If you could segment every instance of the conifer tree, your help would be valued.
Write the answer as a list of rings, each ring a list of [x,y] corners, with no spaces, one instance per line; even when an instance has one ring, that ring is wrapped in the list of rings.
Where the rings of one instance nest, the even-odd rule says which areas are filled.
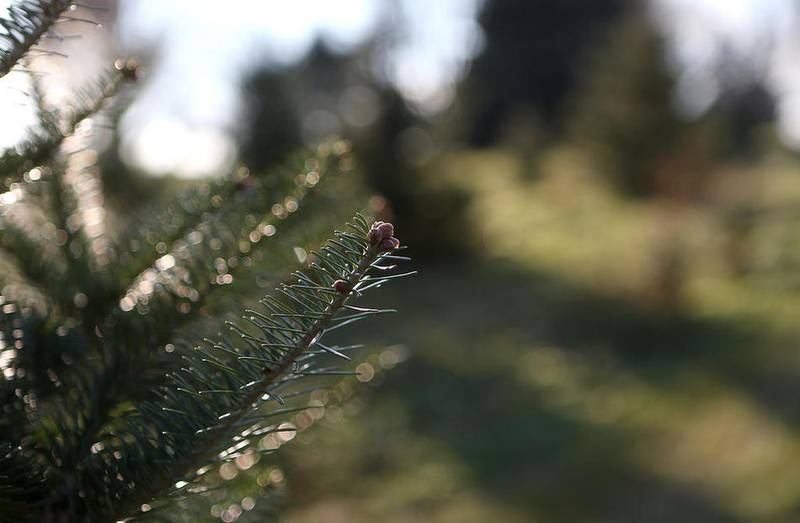
[[[405,274],[395,271],[395,262],[404,261],[392,225],[356,215],[324,243],[322,231],[353,202],[352,159],[347,143],[333,139],[261,175],[241,166],[222,179],[200,181],[176,194],[171,202],[142,206],[131,214],[115,212],[104,203],[102,180],[91,143],[94,122],[123,108],[121,95],[139,75],[136,59],[118,60],[105,76],[88,81],[68,111],[52,108],[32,66],[20,67],[33,51],[47,52],[41,40],[58,20],[83,6],[67,0],[20,0],[0,20],[0,74],[31,74],[31,101],[38,109],[39,125],[25,142],[0,155],[0,522],[201,521],[209,516],[207,498],[223,480],[217,471],[229,463],[260,459],[264,438],[297,430],[293,415],[321,405],[308,399],[333,379],[353,373],[350,358],[357,346],[333,344],[326,334],[354,322],[389,311],[352,305],[367,291]],[[275,509],[273,503],[250,500],[228,508],[221,519],[261,521]],[[243,304],[251,294],[252,271],[276,288],[253,308]]]
[[[656,178],[659,165],[688,127],[676,112],[674,100],[674,81],[668,67],[664,39],[643,4],[634,4],[617,22],[606,43],[588,54],[579,86],[571,100],[572,113],[566,121],[567,135],[571,140],[598,160],[598,168],[609,173],[618,189],[633,195],[648,195],[660,192]]]

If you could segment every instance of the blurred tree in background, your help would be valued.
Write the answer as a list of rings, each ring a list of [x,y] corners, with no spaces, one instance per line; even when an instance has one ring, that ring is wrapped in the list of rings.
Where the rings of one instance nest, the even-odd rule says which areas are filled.
[[[461,100],[465,114],[464,131],[470,145],[489,146],[502,138],[504,124],[521,114],[536,118],[538,124],[547,128],[558,129],[564,114],[564,101],[576,84],[585,53],[607,39],[615,21],[625,12],[626,7],[635,3],[624,0],[615,0],[589,3],[578,0],[538,0],[523,2],[512,0],[490,0],[485,3],[479,19],[484,34],[485,42],[483,50],[470,67],[469,73],[461,88]]]
[[[334,133],[348,138],[354,144],[354,153],[369,185],[380,196],[375,202],[384,218],[393,220],[399,228],[409,232],[409,245],[423,256],[433,257],[463,249],[468,243],[458,237],[463,225],[466,196],[462,191],[438,184],[436,175],[423,170],[437,148],[432,124],[412,110],[396,88],[377,78],[370,67],[382,43],[373,39],[351,54],[336,54],[319,40],[302,62],[279,72],[269,65],[256,70],[245,83],[248,107],[241,151],[242,159],[250,165],[265,165],[303,143],[311,143]]]
[[[633,9],[613,25],[608,32],[607,44],[586,52],[584,59],[588,65],[576,74],[578,81],[568,125],[568,134],[596,160],[607,176],[614,178],[620,189],[635,194],[651,194],[667,189],[657,186],[657,172],[660,164],[686,133],[689,126],[677,113],[674,98],[674,79],[667,67],[664,42],[651,19],[639,9]]]
[[[244,128],[240,142],[240,156],[243,162],[256,172],[260,171],[286,158],[287,154],[301,146],[299,122],[289,99],[287,81],[280,73],[269,68],[265,68],[254,73],[244,81],[243,89],[247,108]]]

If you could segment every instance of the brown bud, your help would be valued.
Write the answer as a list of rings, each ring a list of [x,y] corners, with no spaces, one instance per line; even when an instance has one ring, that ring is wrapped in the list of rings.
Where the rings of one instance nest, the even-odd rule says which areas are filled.
[[[368,233],[368,238],[371,244],[377,244],[379,243],[384,239],[379,229],[373,226]]]
[[[381,223],[378,227],[378,231],[382,234],[382,238],[385,239],[390,238],[394,236],[394,228],[392,224],[387,222],[388,223]]]
[[[137,81],[139,74],[139,59],[132,57],[126,60],[122,59],[115,60],[115,67],[125,79],[132,81]]]
[[[384,239],[379,246],[380,251],[385,252],[389,252],[399,247],[400,243],[398,239],[393,237]]]
[[[350,290],[350,285],[346,281],[339,279],[334,282],[332,286],[337,292],[341,294],[347,294]]]
[[[368,238],[371,244],[380,246],[385,241],[392,237],[394,233],[394,228],[392,224],[387,222],[377,221],[372,224],[372,225],[368,233]]]

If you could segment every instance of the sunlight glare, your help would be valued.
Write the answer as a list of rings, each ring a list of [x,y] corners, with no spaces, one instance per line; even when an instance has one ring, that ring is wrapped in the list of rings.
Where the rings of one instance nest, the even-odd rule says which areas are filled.
[[[225,170],[232,162],[235,151],[233,139],[221,130],[211,127],[192,127],[181,121],[174,119],[159,119],[148,123],[140,130],[126,137],[122,142],[121,153],[124,160],[137,167],[158,174],[173,174],[183,177],[192,177],[218,174]]]

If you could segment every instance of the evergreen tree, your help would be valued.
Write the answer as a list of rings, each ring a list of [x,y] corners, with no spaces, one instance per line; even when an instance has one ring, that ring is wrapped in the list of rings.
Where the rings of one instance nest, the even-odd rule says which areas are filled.
[[[619,189],[630,194],[643,195],[656,193],[659,189],[657,180],[659,165],[684,134],[688,126],[675,111],[674,94],[674,81],[667,66],[664,41],[645,9],[639,6],[621,19],[606,44],[587,57],[587,65],[576,93],[572,97],[572,113],[566,123],[568,137],[595,159],[599,168],[611,176]]]
[[[339,55],[319,40],[301,62],[280,72],[270,65],[254,72],[244,84],[248,117],[240,154],[250,168],[266,165],[280,157],[297,144],[331,132],[341,133],[353,144],[358,164],[368,186],[387,201],[384,211],[411,239],[406,242],[414,251],[433,258],[474,247],[460,232],[467,228],[465,210],[468,199],[467,193],[440,183],[423,166],[436,147],[431,123],[413,111],[396,89],[375,78],[367,65],[374,62],[382,42],[378,39],[368,42],[352,53]]]
[[[297,430],[296,414],[321,405],[308,399],[332,377],[351,374],[350,354],[357,347],[332,344],[325,335],[346,325],[388,311],[351,305],[362,293],[403,275],[393,272],[399,245],[391,223],[370,222],[359,213],[331,239],[322,243],[323,232],[355,199],[351,152],[345,142],[333,140],[260,175],[242,166],[223,179],[199,182],[177,193],[172,202],[136,206],[135,212],[117,212],[105,204],[103,182],[92,143],[92,121],[121,110],[120,96],[139,75],[136,60],[118,60],[111,71],[77,94],[71,112],[50,107],[35,73],[30,82],[40,124],[28,140],[0,157],[0,522],[95,522],[139,519],[197,521],[210,517],[208,507],[224,478],[224,466],[260,458],[265,438]],[[62,16],[81,5],[65,0],[21,0],[0,21],[0,75],[30,73],[17,67],[34,49],[45,53],[38,42]],[[275,509],[273,503],[249,501],[227,507],[223,520],[262,520]],[[277,287],[255,307],[243,309],[255,281]],[[301,245],[320,245],[309,256]],[[298,259],[306,265],[291,272]]]
[[[469,143],[478,146],[489,146],[502,139],[503,127],[512,116],[528,109],[550,130],[560,130],[565,98],[570,93],[577,80],[583,55],[605,39],[610,27],[639,0],[607,0],[600,2],[588,2],[584,0],[486,0],[479,18],[485,40],[484,48],[472,65],[460,91],[465,117],[464,125]]]
[[[758,153],[761,129],[775,118],[774,99],[763,84],[763,62],[758,60],[746,63],[731,52],[726,53],[712,71],[720,91],[710,108],[702,114],[690,115],[680,111],[675,65],[669,62],[669,42],[646,4],[633,4],[615,24],[606,41],[585,56],[585,66],[577,78],[575,91],[569,97],[569,112],[565,118],[566,137],[592,159],[594,168],[610,177],[618,189],[630,195],[645,196],[661,195],[681,200],[692,200],[703,194],[715,162],[729,157],[752,158]]]

